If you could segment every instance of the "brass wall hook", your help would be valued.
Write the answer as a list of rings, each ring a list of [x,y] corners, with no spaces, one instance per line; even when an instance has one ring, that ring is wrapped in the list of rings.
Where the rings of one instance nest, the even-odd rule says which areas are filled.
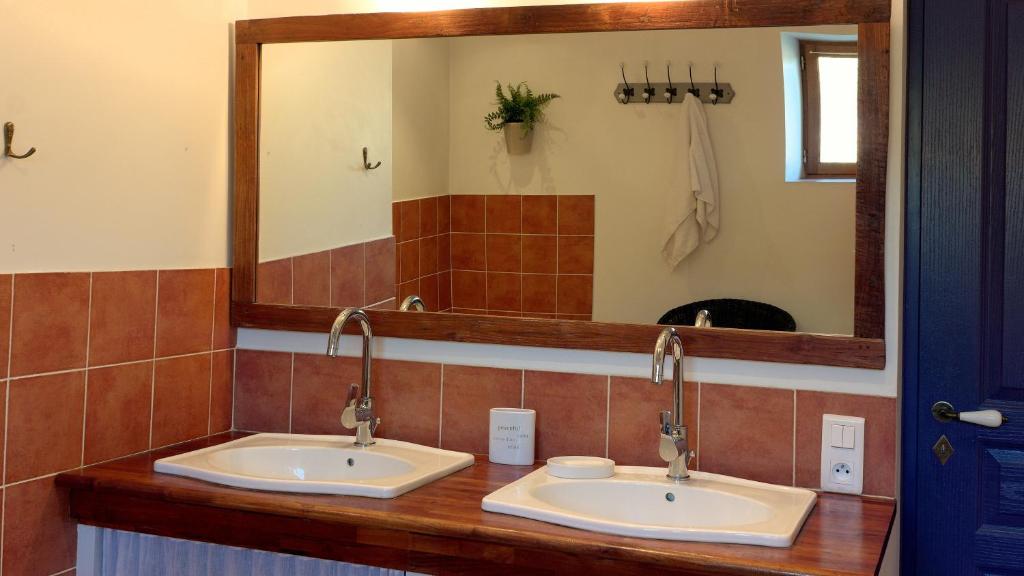
[[[375,164],[371,165],[368,160],[368,148],[363,146],[362,152],[364,168],[367,170],[372,170],[377,168],[381,166],[381,161],[379,161]]]
[[[36,148],[32,147],[23,155],[15,154],[12,150],[13,141],[15,129],[15,125],[11,122],[6,122],[4,125],[4,139],[5,143],[4,148],[4,156],[12,158],[21,159],[27,158],[31,156],[36,152]]]

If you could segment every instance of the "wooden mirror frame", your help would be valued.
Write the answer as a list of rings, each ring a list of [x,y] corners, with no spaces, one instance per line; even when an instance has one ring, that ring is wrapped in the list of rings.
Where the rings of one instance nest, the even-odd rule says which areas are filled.
[[[492,35],[848,24],[858,24],[859,77],[858,82],[858,172],[856,191],[855,335],[845,336],[730,329],[677,327],[690,356],[882,369],[885,365],[884,225],[889,125],[889,0],[691,0],[676,2],[594,4],[470,9],[415,13],[385,13],[309,16],[240,21],[235,25],[235,62],[234,237],[231,322],[238,327],[299,331],[327,332],[340,309],[256,303],[256,269],[258,253],[260,78],[262,44],[277,43]],[[376,335],[418,339],[648,353],[663,326],[377,310],[368,312]]]

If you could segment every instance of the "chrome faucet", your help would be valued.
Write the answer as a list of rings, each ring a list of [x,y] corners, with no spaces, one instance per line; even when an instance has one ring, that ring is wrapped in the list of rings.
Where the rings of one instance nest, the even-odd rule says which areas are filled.
[[[426,306],[423,300],[417,295],[410,295],[404,299],[399,308],[399,311],[409,311],[413,308],[419,311],[426,311]]]
[[[687,427],[683,422],[684,406],[683,375],[683,361],[684,355],[682,341],[676,330],[670,327],[663,330],[657,339],[653,359],[652,382],[657,385],[662,385],[663,371],[666,349],[671,348],[673,360],[673,402],[672,411],[664,411],[660,413],[661,435],[659,455],[669,464],[667,477],[680,482],[689,478],[688,465],[695,453],[688,448]]]
[[[695,321],[694,326],[698,328],[703,328],[712,327],[712,321],[710,312],[706,309],[700,309],[697,314]]]
[[[363,333],[362,350],[362,382],[361,386],[362,396],[357,398],[359,390],[355,384],[351,390],[342,415],[342,424],[349,428],[356,428],[356,446],[369,446],[375,443],[372,436],[381,420],[374,415],[371,391],[371,341],[373,336],[368,316],[363,310],[356,308],[346,308],[336,318],[332,326],[328,341],[327,356],[337,357],[340,349],[340,338],[347,323],[354,318],[359,324]]]

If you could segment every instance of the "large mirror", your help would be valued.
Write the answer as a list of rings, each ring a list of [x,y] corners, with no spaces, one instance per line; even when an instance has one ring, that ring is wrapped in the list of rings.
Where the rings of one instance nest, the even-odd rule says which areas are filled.
[[[711,326],[854,335],[855,297],[857,113],[857,26],[640,31],[267,44],[261,48],[259,224],[256,302],[267,304],[394,309],[409,295],[420,295],[428,311],[621,323],[691,325],[708,311]],[[487,129],[484,116],[497,109],[497,86],[507,98],[511,89],[560,95],[541,106],[544,114],[527,137]],[[692,78],[702,98],[686,99]],[[623,104],[623,74],[634,93]],[[668,77],[677,93],[666,103]],[[648,79],[654,90],[646,103]]]

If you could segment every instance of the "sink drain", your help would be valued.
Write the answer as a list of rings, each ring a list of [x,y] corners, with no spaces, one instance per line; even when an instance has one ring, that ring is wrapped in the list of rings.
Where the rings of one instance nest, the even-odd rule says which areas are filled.
[[[673,502],[675,499],[675,495],[670,492],[665,494],[665,499],[670,502]]]
[[[354,466],[354,459],[352,458],[348,458],[347,461],[347,465],[351,467],[352,466]]]

